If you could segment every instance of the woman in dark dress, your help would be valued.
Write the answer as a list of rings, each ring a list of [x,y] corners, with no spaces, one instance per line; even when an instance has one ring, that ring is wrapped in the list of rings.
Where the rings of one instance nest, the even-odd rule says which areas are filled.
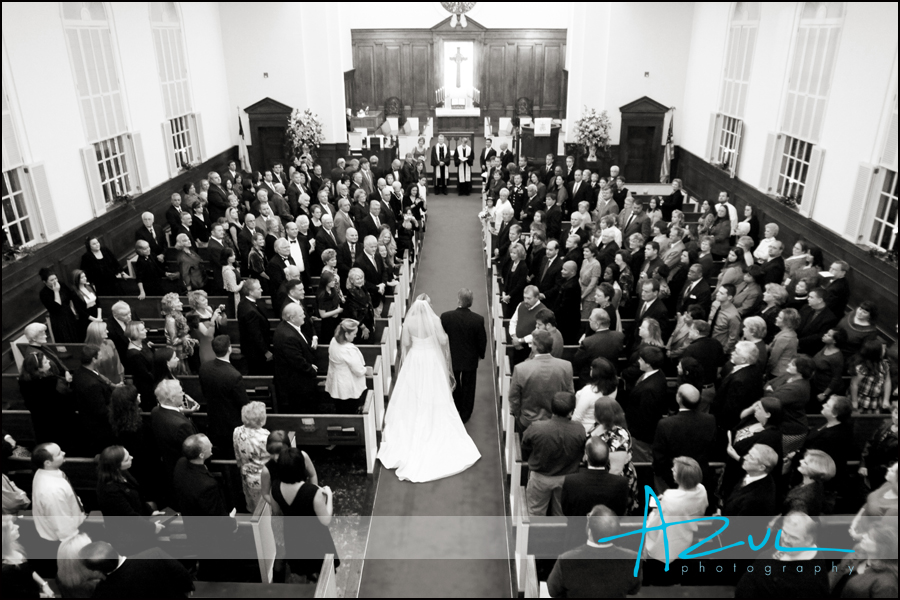
[[[355,267],[349,271],[346,287],[345,303],[342,317],[353,319],[361,323],[360,330],[360,339],[367,339],[374,330],[374,310],[370,296],[364,287],[365,277],[361,269]]]
[[[85,337],[79,335],[77,317],[72,302],[74,294],[69,287],[61,283],[56,272],[48,268],[43,268],[38,272],[44,285],[39,294],[40,300],[49,313],[53,335],[54,343],[81,343]]]
[[[134,478],[141,483],[145,499],[159,500],[159,493],[161,489],[161,461],[148,422],[141,418],[141,404],[150,405],[147,399],[140,396],[137,389],[131,385],[115,387],[110,399],[109,420],[114,436],[114,444],[127,448],[137,459],[130,470]],[[156,406],[157,402],[155,398],[148,399]]]
[[[820,450],[810,449],[805,451],[804,456],[799,462],[797,473],[803,479],[788,491],[783,502],[783,514],[786,515],[797,510],[813,517],[817,517],[823,514],[831,514],[834,505],[826,495],[825,484],[834,477],[836,470],[834,462],[828,454]]]
[[[286,561],[293,575],[304,575],[313,581],[317,580],[325,555],[335,554],[334,567],[338,567],[340,563],[328,526],[332,520],[333,510],[333,494],[329,486],[320,487],[308,481],[308,474],[303,453],[297,448],[285,448],[279,455],[276,473],[271,474],[271,496],[285,517],[304,517],[284,520],[284,534]]]
[[[337,327],[341,320],[340,316],[343,311],[341,304],[341,299],[338,287],[339,281],[338,276],[333,272],[323,270],[320,280],[319,289],[316,295],[318,311],[321,322],[319,337],[319,343],[328,344],[331,340]]]
[[[72,304],[73,308],[78,317],[78,323],[79,335],[84,339],[90,323],[97,320],[99,313],[99,306],[97,302],[97,292],[95,288],[88,279],[87,274],[83,271],[79,269],[75,269],[72,274],[72,291],[73,289]]]
[[[85,241],[86,252],[82,255],[81,264],[81,270],[85,272],[89,281],[93,284],[99,296],[114,296],[120,294],[120,289],[118,279],[124,276],[124,270],[110,249],[100,244],[98,237],[88,237]]]
[[[523,300],[524,291],[527,284],[528,270],[525,261],[525,249],[520,243],[513,243],[509,249],[509,260],[504,269],[501,287],[501,302],[503,306],[503,318],[511,318],[518,306]]]
[[[134,459],[126,447],[115,445],[103,450],[99,456],[97,487],[97,495],[98,505],[104,517],[104,527],[108,541],[123,555],[131,555],[158,546],[156,535],[163,529],[163,525],[149,520],[153,513],[153,507],[144,501],[141,495],[141,486],[129,470]],[[147,457],[138,457],[138,461]]]
[[[762,444],[771,447],[778,456],[778,463],[771,473],[780,481],[783,457],[781,428],[782,412],[781,401],[773,397],[764,397],[741,413],[741,419],[737,426],[728,433],[727,458],[721,486],[721,495],[726,498],[745,475],[741,465],[743,458],[755,444]]]
[[[66,379],[58,372],[56,367],[40,350],[26,354],[23,361],[21,374],[18,381],[25,406],[30,412],[35,435],[35,443],[55,442],[63,446],[68,438],[67,432],[71,430],[71,425],[76,417],[74,403],[66,401],[57,390],[58,385]]]

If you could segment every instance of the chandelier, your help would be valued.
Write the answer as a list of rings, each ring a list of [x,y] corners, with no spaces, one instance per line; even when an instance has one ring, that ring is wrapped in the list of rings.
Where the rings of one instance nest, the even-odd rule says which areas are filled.
[[[456,28],[458,22],[463,27],[467,27],[467,20],[465,14],[471,10],[476,4],[476,2],[441,2],[442,7],[446,10],[451,13],[450,27]]]

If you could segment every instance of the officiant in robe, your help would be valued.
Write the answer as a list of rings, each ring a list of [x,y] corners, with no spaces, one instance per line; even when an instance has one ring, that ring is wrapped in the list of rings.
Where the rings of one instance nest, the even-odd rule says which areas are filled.
[[[446,144],[444,135],[439,135],[437,144],[432,148],[431,157],[431,164],[434,170],[434,187],[436,195],[442,193],[447,196],[447,190],[451,157],[449,148]]]
[[[468,144],[468,138],[462,137],[456,151],[455,159],[455,163],[458,168],[458,192],[460,196],[468,196],[471,190],[473,155],[472,149]]]

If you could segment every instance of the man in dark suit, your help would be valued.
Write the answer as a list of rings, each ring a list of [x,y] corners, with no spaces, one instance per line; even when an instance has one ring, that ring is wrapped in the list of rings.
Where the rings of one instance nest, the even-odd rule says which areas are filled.
[[[797,330],[798,344],[798,352],[813,357],[824,347],[821,336],[837,324],[839,319],[828,307],[825,300],[826,292],[821,288],[817,288],[810,291],[808,295],[808,305],[800,310],[801,323]]]
[[[191,214],[185,211],[181,213],[181,223],[170,231],[170,239],[173,246],[176,244],[178,235],[183,234],[187,235],[190,241],[192,247],[196,248],[196,239],[191,231],[191,227],[193,223],[193,218]]]
[[[521,221],[524,228],[529,229],[534,219],[536,212],[544,208],[544,198],[538,194],[538,188],[533,184],[529,184],[526,188],[527,199],[525,199],[523,208],[518,212],[518,217]]]
[[[168,224],[173,235],[174,236],[174,231],[181,225],[181,216],[183,212],[181,195],[177,193],[173,193],[171,196],[171,205],[167,210],[165,214],[167,224]],[[172,239],[174,243],[174,237]]]
[[[562,218],[563,220],[562,211],[556,202],[556,198],[552,195],[548,195],[545,199],[545,204],[546,208],[545,217],[547,235],[549,239],[559,239],[561,234]]]
[[[660,348],[653,346],[643,346],[639,352],[639,366],[642,373],[629,395],[625,409],[626,417],[632,436],[641,441],[650,444],[654,438],[657,424],[667,411],[667,387],[665,375],[661,369],[665,359],[663,352]]]
[[[494,245],[494,254],[493,261],[498,264],[508,253],[509,247],[511,243],[510,234],[512,227],[519,224],[514,217],[512,206],[506,206],[502,209],[501,216],[501,221],[498,227],[496,241]]]
[[[686,195],[682,189],[682,180],[677,178],[672,181],[672,191],[671,195],[659,197],[659,205],[662,215],[662,220],[668,223],[672,221],[672,215],[675,210],[683,210],[683,206],[686,199]]]
[[[484,359],[487,340],[486,336],[484,318],[470,310],[473,299],[472,291],[464,287],[458,291],[458,306],[455,310],[444,312],[441,316],[441,323],[448,337],[454,376],[457,384],[453,392],[454,402],[463,422],[467,422],[471,416],[474,406],[477,368],[479,359]]]
[[[316,252],[320,257],[322,252],[328,249],[337,250],[338,246],[338,242],[333,229],[334,222],[332,217],[326,214],[321,217],[321,227],[317,233],[316,238]]]
[[[359,240],[357,229],[352,227],[345,231],[346,241],[337,248],[338,273],[342,282],[346,282],[348,273],[355,265],[356,259],[363,250]]]
[[[785,271],[785,262],[782,256],[783,248],[783,242],[776,240],[769,245],[769,256],[768,261],[762,264],[762,280],[760,285],[764,287],[767,283],[775,283],[780,285],[784,279]]]
[[[228,560],[234,541],[233,533],[237,528],[217,482],[204,463],[213,455],[213,445],[205,434],[194,434],[185,439],[182,445],[182,456],[174,467],[173,484],[188,541],[193,550],[201,557],[199,571],[203,580],[227,581],[229,577],[229,568],[234,569],[234,560]]]
[[[844,260],[834,261],[829,270],[832,276],[831,281],[824,286],[825,292],[825,302],[831,312],[839,318],[842,318],[845,313],[849,299],[850,291],[846,276],[849,271],[849,266]]]
[[[547,154],[545,158],[545,164],[537,171],[541,182],[547,187],[555,174],[555,167],[554,163],[555,159],[555,154]]]
[[[189,437],[198,432],[190,419],[181,412],[184,394],[179,381],[163,379],[156,387],[155,394],[158,405],[151,410],[150,425],[156,447],[161,455],[163,468],[163,480],[169,498],[178,501],[172,493],[173,475],[176,464],[182,455],[182,444]]]
[[[239,259],[242,265],[246,265],[249,253],[252,249],[253,244],[256,233],[256,217],[251,213],[247,213],[244,217],[244,224],[238,235],[238,247],[240,254]]]
[[[717,387],[711,411],[716,417],[717,427],[723,431],[730,431],[740,420],[740,415],[743,410],[751,406],[762,397],[762,378],[756,366],[758,355],[758,348],[753,342],[742,341],[737,343],[731,357],[734,368],[722,381]]]
[[[284,171],[284,167],[279,161],[273,165],[272,170],[272,181],[273,185],[281,185],[286,187],[289,183],[286,172]]]
[[[291,244],[287,239],[279,238],[275,242],[273,246],[275,253],[267,265],[266,270],[269,280],[269,286],[270,290],[277,290],[280,285],[285,281],[286,277],[284,270],[289,265],[293,265],[298,266],[291,255]],[[304,270],[303,275],[307,275]]]
[[[559,556],[548,579],[548,590],[551,597],[589,598],[624,598],[628,595],[635,595],[640,591],[643,573],[640,569],[636,578],[633,572],[638,553],[608,543],[598,544],[598,540],[613,538],[620,534],[620,519],[613,510],[603,505],[597,505],[589,512],[585,532],[588,542]]]
[[[123,363],[126,375],[130,375],[134,384],[140,395],[142,412],[150,412],[156,405],[154,371],[154,354],[146,340],[147,335],[146,326],[141,321],[129,324],[129,344],[125,353]]]
[[[337,159],[335,167],[331,170],[330,175],[333,184],[336,185],[344,177],[345,173],[345,169],[346,163],[345,159],[341,157]],[[373,164],[373,170],[375,167]]]
[[[105,319],[109,338],[114,344],[120,359],[124,362],[124,358],[128,348],[129,341],[126,335],[126,330],[128,325],[132,319],[131,307],[125,301],[117,301],[111,308],[111,315]]]
[[[355,266],[361,269],[365,277],[365,287],[371,297],[372,303],[376,310],[376,314],[379,314],[379,308],[383,303],[387,285],[392,279],[392,275],[383,263],[383,259],[377,250],[377,240],[372,236],[367,236],[363,243],[363,252],[358,252]]]
[[[210,223],[215,223],[220,218],[225,217],[225,211],[229,208],[228,193],[223,184],[220,176],[217,172],[211,171],[208,175],[208,180],[210,185],[207,196],[208,203],[207,208],[209,212],[210,219]]]
[[[224,255],[226,248],[224,242],[226,233],[222,224],[214,224],[211,228],[210,237],[207,248],[207,254],[209,262],[213,272],[212,292],[218,294],[224,291],[222,268],[226,262]]]
[[[615,263],[615,255],[621,249],[616,241],[612,229],[608,228],[601,231],[600,244],[598,247],[597,258],[601,265],[601,269],[605,273],[606,268]]]
[[[152,212],[144,212],[142,215],[142,226],[135,230],[135,241],[144,240],[149,244],[151,252],[151,256],[160,263],[164,263],[165,259],[165,249],[166,243],[162,230],[154,224],[155,218]]]
[[[640,201],[635,201],[630,214],[624,218],[622,233],[623,241],[628,239],[635,233],[641,233],[646,240],[651,239],[651,223],[649,217],[645,214],[643,205]]]
[[[610,330],[610,318],[606,310],[599,308],[593,308],[589,320],[589,324],[593,333],[582,340],[573,359],[573,367],[580,379],[582,384],[590,380],[591,365],[595,359],[601,357],[608,360],[615,366],[623,350],[624,344],[624,333]]]
[[[715,486],[709,471],[709,458],[713,453],[717,435],[715,417],[698,411],[700,404],[700,391],[691,384],[682,384],[675,395],[680,411],[674,415],[662,419],[658,424],[652,446],[653,464],[656,485],[654,489],[658,494],[669,488],[677,487],[672,471],[673,459],[684,456],[694,459],[699,464],[705,485],[712,490]]]
[[[581,302],[581,290],[578,279],[578,267],[576,262],[569,260],[564,263],[560,272],[561,279],[557,301],[551,308],[557,316],[557,324],[565,343],[570,345],[578,343],[581,332],[580,310]]]
[[[109,405],[113,387],[110,381],[98,371],[100,347],[92,345],[82,346],[81,367],[73,372],[72,388],[84,431],[89,431],[91,435],[81,438],[88,456],[93,456],[112,444],[113,434],[109,419]]]
[[[559,243],[556,239],[551,239],[547,242],[545,256],[532,282],[537,285],[540,293],[540,298],[546,306],[550,307],[555,306],[558,296],[563,262],[558,255],[559,251]]]
[[[509,393],[510,411],[516,419],[517,430],[524,431],[535,421],[551,418],[551,400],[556,392],[574,392],[572,366],[570,362],[552,357],[549,353],[552,347],[552,338],[549,332],[538,330],[533,333],[531,341],[536,355],[531,359],[516,365],[512,374]]]
[[[572,211],[577,210],[579,202],[586,201],[590,203],[591,191],[590,184],[582,179],[583,172],[580,170],[575,170],[573,180],[565,186],[569,194],[569,205]]]
[[[243,296],[237,308],[237,315],[241,344],[241,354],[245,358],[249,375],[267,375],[270,370],[267,361],[272,361],[271,342],[272,336],[267,315],[263,307],[258,304],[263,294],[262,286],[258,280],[250,278],[245,281],[241,291]]]
[[[561,500],[563,513],[568,518],[569,544],[577,543],[584,530],[585,518],[597,504],[601,504],[609,508],[618,516],[624,516],[630,503],[630,490],[627,478],[609,473],[609,450],[607,444],[598,437],[590,437],[585,445],[585,453],[587,457],[587,468],[565,476],[563,484]]]
[[[566,166],[563,170],[563,177],[566,184],[574,182],[575,178],[575,161],[574,156],[568,155],[565,159]]]
[[[696,263],[689,267],[685,284],[678,294],[678,298],[676,304],[676,311],[683,314],[689,305],[696,304],[700,305],[708,315],[710,310],[712,301],[712,293],[709,284],[703,279],[703,269],[700,264]]]
[[[217,335],[211,343],[216,359],[202,364],[198,373],[201,389],[207,404],[206,409],[209,421],[208,428],[209,434],[220,456],[228,459],[234,455],[232,436],[234,429],[242,424],[241,409],[249,400],[240,372],[229,362],[232,352],[231,341],[228,335]]]
[[[636,335],[642,321],[647,318],[652,318],[656,320],[660,326],[664,341],[668,338],[669,332],[669,313],[662,300],[658,299],[660,287],[660,283],[658,279],[650,279],[643,282],[641,286],[641,301],[637,306],[633,328],[632,335]]]
[[[152,548],[127,557],[120,555],[108,542],[98,541],[89,544],[81,549],[78,554],[81,563],[87,570],[101,573],[104,577],[96,586],[92,597],[113,599],[142,597],[151,598],[189,598],[194,590],[193,578],[188,570],[179,562],[158,548]]]
[[[238,173],[237,169],[237,165],[235,161],[230,161],[228,164],[227,170],[221,174],[221,176],[223,187],[229,181],[234,185]]]
[[[301,183],[301,171],[294,171],[293,178],[286,190],[288,206],[293,217],[299,216],[299,198],[304,195],[309,196],[309,188],[305,186]]]
[[[489,167],[493,159],[497,155],[496,151],[492,146],[492,138],[485,138],[485,147],[481,152],[479,162],[482,178],[484,181],[485,174]]]
[[[722,511],[722,515],[727,517],[738,516],[750,516],[761,517],[779,514],[779,507],[777,502],[776,483],[771,473],[779,462],[777,452],[770,447],[762,444],[755,444],[743,458],[742,465],[745,475],[743,479],[726,498]]]
[[[708,409],[714,395],[714,389],[718,376],[719,368],[723,366],[726,360],[726,354],[720,342],[711,337],[711,328],[708,322],[696,319],[692,323],[688,333],[690,344],[683,350],[681,358],[689,357],[696,359],[704,369],[701,409],[705,413]]]
[[[317,368],[310,340],[301,331],[306,318],[303,306],[289,304],[284,309],[281,321],[276,328],[273,341],[274,367],[275,373],[274,382],[277,401],[282,412],[288,411],[295,414],[316,412],[317,406]]]
[[[386,223],[381,214],[382,208],[382,203],[378,200],[372,200],[369,204],[369,214],[364,218],[356,222],[356,229],[363,240],[370,235],[377,238],[380,233],[381,225]]]

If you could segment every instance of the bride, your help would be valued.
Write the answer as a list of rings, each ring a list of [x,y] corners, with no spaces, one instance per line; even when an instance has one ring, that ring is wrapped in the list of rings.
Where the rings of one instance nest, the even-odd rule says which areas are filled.
[[[453,378],[448,338],[426,294],[421,294],[407,313],[401,336],[401,368],[386,412],[382,443],[377,456],[386,468],[395,469],[399,479],[420,482],[432,481],[462,472],[475,463],[481,456],[475,444],[467,433],[453,402],[452,394]]]

